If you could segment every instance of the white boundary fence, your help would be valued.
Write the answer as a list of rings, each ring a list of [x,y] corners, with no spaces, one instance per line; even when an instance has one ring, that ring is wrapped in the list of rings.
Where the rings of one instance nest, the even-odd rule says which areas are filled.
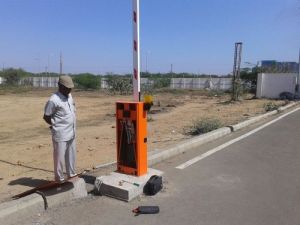
[[[208,88],[206,89],[221,90],[227,90],[231,89],[232,85],[232,78],[172,78],[171,77],[170,88],[175,89],[203,89]],[[161,79],[159,78],[155,79],[141,78],[141,85],[149,84],[153,84],[155,81]],[[104,89],[108,88],[108,86],[107,82],[105,78],[101,78],[101,88]]]
[[[172,78],[171,81],[171,88],[182,89],[203,89],[208,88],[206,89],[221,90],[226,90],[231,89],[232,85],[232,78]]]
[[[29,77],[21,80],[20,83],[22,85],[29,85],[34,87],[38,87],[51,88],[58,87],[58,83],[59,77]]]
[[[223,90],[227,90],[231,89],[232,85],[232,78],[204,78],[171,78],[170,84],[170,88],[175,89],[202,89]],[[57,87],[59,77],[29,77],[21,80],[20,83],[22,85],[29,85],[35,87],[53,88]],[[150,85],[154,83],[156,79],[141,78],[141,85]],[[101,78],[101,81],[100,85],[101,89],[107,89],[108,87],[106,78]],[[157,78],[158,81],[161,78]]]

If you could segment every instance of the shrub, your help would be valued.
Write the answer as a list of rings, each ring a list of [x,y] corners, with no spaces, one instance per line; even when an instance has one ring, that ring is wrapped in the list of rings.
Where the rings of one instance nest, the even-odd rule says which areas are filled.
[[[163,89],[168,88],[170,87],[171,79],[169,78],[154,78],[150,77],[152,78],[148,78],[148,82],[144,84],[141,85],[141,89],[143,93],[149,94],[151,95],[159,90]]]
[[[87,73],[83,74],[80,74],[72,77],[75,84],[77,88],[84,89],[99,89],[100,85],[100,78],[101,77],[97,76]]]
[[[223,125],[222,124],[218,119],[210,118],[206,118],[196,121],[194,121],[193,125],[185,129],[185,134],[190,135],[198,135],[206,133],[219,128]]]
[[[131,94],[133,90],[132,79],[127,77],[113,76],[109,76],[105,78],[108,86],[108,91],[113,94],[117,94],[126,95]]]
[[[279,106],[272,102],[267,102],[269,103],[265,103],[264,106],[265,111],[267,112],[271,111],[276,110],[280,107]]]
[[[30,76],[28,75],[30,74],[22,69],[18,69],[10,68],[9,69],[5,69],[2,73],[1,71],[1,77],[2,75],[5,79],[5,84],[8,85],[18,85],[22,77]]]
[[[155,79],[150,79],[150,81],[153,80],[153,87],[154,89],[158,89],[168,87],[170,87],[171,79],[169,78],[153,78]]]

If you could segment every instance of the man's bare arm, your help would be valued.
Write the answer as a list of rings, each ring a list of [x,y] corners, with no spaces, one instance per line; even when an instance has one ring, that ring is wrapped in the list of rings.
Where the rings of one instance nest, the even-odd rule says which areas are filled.
[[[44,114],[43,118],[47,124],[48,123],[50,125],[52,125],[51,120],[51,116],[48,116]]]

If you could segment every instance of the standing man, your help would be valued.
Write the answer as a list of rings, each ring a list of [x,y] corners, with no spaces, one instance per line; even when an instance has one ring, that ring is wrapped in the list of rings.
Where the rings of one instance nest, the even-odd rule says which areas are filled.
[[[77,175],[75,171],[76,147],[75,137],[76,135],[76,126],[75,105],[71,94],[70,93],[74,85],[72,80],[70,76],[60,76],[58,83],[58,92],[54,93],[50,98],[45,107],[43,119],[49,124],[52,134],[53,147],[54,169],[55,180],[59,182],[63,182],[64,180],[63,166],[65,163],[68,179]]]

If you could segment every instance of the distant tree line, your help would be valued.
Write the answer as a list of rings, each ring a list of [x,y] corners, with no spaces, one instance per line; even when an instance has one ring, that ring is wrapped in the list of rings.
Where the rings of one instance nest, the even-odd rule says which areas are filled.
[[[81,73],[77,74],[68,74],[72,77],[77,88],[84,89],[100,89],[100,82],[102,78],[106,78],[108,84],[114,91],[119,92],[125,92],[132,89],[132,79],[131,81],[132,74],[127,74],[123,75],[114,73],[108,73],[104,75],[88,73]],[[170,85],[171,78],[205,78],[209,77],[214,78],[219,78],[219,76],[212,74],[205,74],[183,73],[159,73],[141,72],[141,78],[147,78],[152,84],[152,88],[161,88],[166,87]],[[55,77],[60,75],[57,73],[36,73],[28,72],[20,68],[17,69],[13,68],[7,68],[0,72],[0,77],[4,77],[6,85],[18,85],[21,79],[28,77]],[[259,71],[259,67],[254,67],[252,68],[245,68],[241,70],[241,79],[247,82],[251,83],[251,85],[256,85],[257,74]],[[229,77],[232,75],[229,74],[221,77]]]
[[[133,74],[127,74],[123,75],[115,73],[108,73],[104,75],[100,74],[84,73],[77,74],[67,74],[74,78],[74,80],[78,85],[78,87],[82,88],[84,87],[93,89],[99,87],[95,83],[100,83],[100,78],[107,78],[111,80],[113,76],[114,77],[126,78],[131,78]],[[23,78],[30,77],[56,77],[60,74],[52,72],[34,73],[26,71],[20,68],[17,69],[13,68],[7,68],[0,72],[0,77],[3,77],[6,81],[6,85],[18,85],[19,81]],[[219,77],[216,75],[201,74],[185,73],[157,73],[141,72],[141,77],[144,78],[154,79],[159,78],[185,78],[206,77]]]
[[[4,78],[5,80],[5,84],[8,85],[18,85],[20,80],[23,78],[28,77],[30,77],[32,74],[20,68],[16,69],[12,68],[7,68],[9,69],[5,69],[0,72],[0,77]]]

